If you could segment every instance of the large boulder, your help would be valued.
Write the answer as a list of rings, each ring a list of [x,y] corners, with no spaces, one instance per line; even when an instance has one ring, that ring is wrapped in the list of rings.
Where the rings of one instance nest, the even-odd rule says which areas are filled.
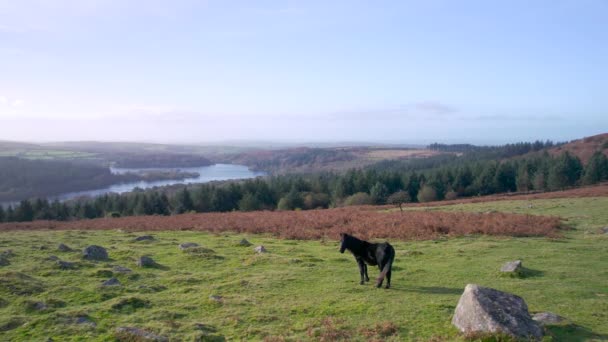
[[[108,260],[108,254],[105,248],[95,245],[90,245],[83,250],[83,257],[84,259],[93,260]]]
[[[543,335],[542,329],[530,316],[527,305],[521,297],[501,291],[472,284],[468,284],[465,288],[456,308],[452,323],[462,332],[467,334],[474,333],[502,333],[510,335],[517,338],[521,338],[531,340],[540,340]]]

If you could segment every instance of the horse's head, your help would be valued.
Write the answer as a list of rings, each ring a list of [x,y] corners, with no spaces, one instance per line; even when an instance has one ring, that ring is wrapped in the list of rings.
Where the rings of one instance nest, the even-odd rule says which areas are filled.
[[[348,238],[348,234],[344,233],[340,233],[341,241],[340,249],[340,253],[344,253],[347,244],[346,241]]]

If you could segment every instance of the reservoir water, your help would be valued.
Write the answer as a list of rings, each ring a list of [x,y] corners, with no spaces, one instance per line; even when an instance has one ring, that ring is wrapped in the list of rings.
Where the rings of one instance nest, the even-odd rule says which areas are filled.
[[[145,171],[157,170],[166,171],[173,171],[178,170],[186,172],[198,173],[199,177],[189,178],[178,180],[144,181],[116,184],[100,189],[72,192],[50,197],[50,199],[57,199],[61,201],[87,196],[94,197],[110,193],[122,193],[131,191],[137,188],[146,189],[155,187],[179,184],[185,184],[204,183],[214,181],[245,179],[253,178],[266,175],[266,172],[254,171],[249,170],[247,166],[242,165],[224,164],[216,164],[211,166],[197,167],[171,168],[110,168],[112,173],[121,174],[131,172],[135,173]]]

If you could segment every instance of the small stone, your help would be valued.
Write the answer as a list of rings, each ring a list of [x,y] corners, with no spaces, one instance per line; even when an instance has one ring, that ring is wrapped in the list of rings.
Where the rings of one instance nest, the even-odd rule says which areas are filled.
[[[96,327],[97,326],[96,323],[91,320],[87,317],[83,316],[77,316],[75,320],[75,324],[84,325],[86,325],[92,328]]]
[[[52,261],[56,261],[60,259],[58,257],[54,255],[50,255],[46,260]]]
[[[606,227],[601,228],[601,230],[603,234],[608,234],[608,226]]]
[[[516,261],[511,261],[506,263],[501,267],[500,271],[506,273],[516,273],[520,271],[522,266],[522,261],[520,260],[514,260]]]
[[[132,272],[132,270],[126,267],[120,266],[114,266],[112,270],[117,273],[121,273],[123,274]]]
[[[265,253],[267,252],[266,248],[262,245],[255,247],[254,250],[255,252],[260,253]]]
[[[145,341],[164,342],[168,342],[169,340],[168,338],[163,336],[157,335],[153,333],[139,328],[131,327],[119,327],[116,329],[116,333],[118,340],[133,341]]]
[[[6,266],[10,265],[10,262],[8,258],[3,256],[0,256],[0,266]]]
[[[59,251],[64,252],[70,252],[73,250],[70,247],[62,243],[60,243],[57,248]]]
[[[452,322],[460,331],[467,334],[474,333],[502,333],[510,335],[514,337],[529,340],[540,340],[543,335],[543,329],[530,316],[527,305],[521,297],[508,293],[472,284],[468,284],[465,288],[464,292],[460,298],[453,317]]]
[[[211,295],[210,294],[209,299],[215,302],[221,303],[222,301],[223,303],[223,297],[218,295]]]
[[[143,257],[138,258],[137,262],[137,266],[142,267],[153,267],[157,266],[157,264],[151,257],[145,256],[141,256]]]
[[[152,241],[156,239],[153,236],[149,235],[142,235],[144,236],[139,236],[134,239],[134,241],[138,242],[141,241]]]
[[[47,309],[49,307],[43,302],[36,302],[32,304],[32,309],[39,311],[42,311]]]
[[[72,269],[76,268],[76,264],[72,262],[57,260],[56,263],[60,269]]]
[[[199,244],[191,242],[185,242],[187,243],[182,243],[179,245],[179,249],[182,250],[186,250],[186,249],[200,246]]]
[[[247,247],[252,245],[248,240],[244,239],[242,239],[239,243],[240,246],[244,246]]]
[[[83,258],[90,260],[108,260],[108,254],[105,248],[95,245],[90,245],[83,250]]]
[[[554,313],[548,312],[541,312],[533,315],[532,318],[534,320],[540,324],[544,326],[545,325],[553,325],[561,323],[566,319]]]
[[[120,286],[121,284],[117,278],[110,278],[102,283],[102,286]]]

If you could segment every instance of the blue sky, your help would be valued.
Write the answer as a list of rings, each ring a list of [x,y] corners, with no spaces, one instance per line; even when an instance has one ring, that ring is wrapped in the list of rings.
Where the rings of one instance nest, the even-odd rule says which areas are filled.
[[[498,143],[537,139],[568,140],[608,131],[608,0],[546,1],[254,1],[0,0],[0,139],[39,141],[62,140],[104,140],[173,142],[202,142],[227,140],[429,142]]]

